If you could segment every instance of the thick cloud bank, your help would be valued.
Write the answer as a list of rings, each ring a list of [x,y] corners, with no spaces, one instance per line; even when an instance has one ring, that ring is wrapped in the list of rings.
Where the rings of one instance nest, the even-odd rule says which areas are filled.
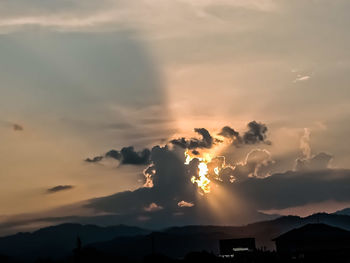
[[[268,218],[258,212],[262,210],[279,209],[304,205],[309,203],[333,200],[342,202],[350,200],[350,171],[326,169],[321,170],[293,171],[262,177],[255,173],[257,159],[263,158],[264,152],[254,152],[249,155],[254,155],[258,153],[259,157],[249,156],[246,162],[231,168],[231,176],[240,178],[232,181],[226,179],[214,181],[216,186],[209,194],[201,194],[197,186],[189,180],[195,171],[196,163],[195,159],[187,166],[178,154],[179,149],[171,150],[169,148],[156,146],[152,150],[151,156],[154,164],[153,187],[146,187],[131,191],[123,192],[110,196],[91,200],[87,206],[99,212],[114,214],[113,220],[151,226],[165,226],[175,224],[242,224]],[[270,158],[267,154],[262,161],[266,163]],[[144,209],[152,207],[155,209]]]
[[[268,148],[271,144],[268,138],[268,127],[264,124],[253,121],[247,124],[248,129],[240,135],[238,131],[228,126],[223,127],[218,134],[212,135],[208,130],[203,128],[194,130],[201,138],[182,138],[170,140],[166,146],[154,146],[150,152],[149,166],[144,170],[145,180],[144,186],[134,191],[128,191],[105,197],[90,200],[86,206],[100,213],[109,213],[114,220],[149,226],[166,226],[174,224],[242,224],[268,218],[258,211],[283,209],[331,200],[342,202],[350,201],[350,170],[329,169],[329,163],[332,158],[330,154],[322,153],[312,154],[309,143],[310,135],[307,130],[301,140],[300,148],[302,155],[296,158],[294,170],[291,166],[288,171],[275,174],[269,173],[275,162]],[[206,153],[211,153],[214,147],[225,146],[220,154],[211,156],[210,160],[206,160],[207,177],[211,182],[211,189],[209,193],[205,193],[191,178],[200,179],[200,164],[203,160]],[[226,163],[225,149],[231,147],[248,147],[249,151],[244,160],[230,163]],[[190,159],[185,159],[185,152],[193,154]],[[109,155],[117,154],[118,161],[121,157],[116,150]],[[258,145],[266,148],[253,148]]]

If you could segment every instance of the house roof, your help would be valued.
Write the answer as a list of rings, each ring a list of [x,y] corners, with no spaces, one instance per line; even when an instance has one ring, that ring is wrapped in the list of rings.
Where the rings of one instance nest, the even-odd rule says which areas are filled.
[[[324,224],[308,224],[298,228],[292,230],[281,235],[272,241],[282,241],[280,240],[286,241],[309,240],[321,240],[328,239],[326,240],[345,239],[350,239],[350,232],[346,230],[328,225]]]

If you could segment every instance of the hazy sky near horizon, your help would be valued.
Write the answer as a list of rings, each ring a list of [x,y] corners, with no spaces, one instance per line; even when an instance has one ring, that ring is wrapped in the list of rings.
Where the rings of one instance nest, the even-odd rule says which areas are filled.
[[[350,2],[346,0],[103,0],[52,0],[11,0],[0,3],[0,131],[1,135],[0,154],[0,216],[39,212],[101,196],[107,196],[121,191],[137,189],[143,185],[142,172],[145,166],[133,165],[118,166],[115,162],[110,161],[99,164],[85,163],[84,159],[100,155],[110,150],[130,145],[140,150],[164,143],[170,139],[182,136],[195,136],[193,128],[206,128],[214,135],[226,124],[242,132],[250,121],[255,120],[266,124],[271,145],[259,145],[258,149],[267,149],[277,164],[273,171],[282,173],[292,169],[296,158],[302,156],[301,141],[306,131],[310,132],[308,144],[311,150],[310,157],[324,151],[333,156],[329,169],[350,169],[350,139],[350,92],[349,19]],[[350,200],[327,200],[329,211],[347,206]],[[250,147],[238,154],[232,153],[227,159],[237,163],[245,160],[247,153],[254,148]],[[70,185],[60,191],[48,193],[49,188]],[[282,209],[284,214],[287,207],[266,207],[265,211]],[[291,205],[295,213],[303,214],[297,205]]]

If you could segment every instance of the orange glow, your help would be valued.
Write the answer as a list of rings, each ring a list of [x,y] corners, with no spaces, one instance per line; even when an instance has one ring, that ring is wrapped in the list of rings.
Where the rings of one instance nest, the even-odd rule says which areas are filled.
[[[197,185],[203,192],[204,193],[210,193],[211,189],[210,185],[211,183],[210,179],[208,177],[208,172],[209,170],[207,166],[207,163],[211,162],[212,158],[212,157],[209,153],[205,153],[204,152],[203,157],[195,157],[191,156],[188,152],[186,149],[185,153],[186,161],[185,159],[185,164],[189,164],[192,159],[197,158],[199,161],[198,167],[199,171],[198,178],[196,176],[192,176],[191,181],[193,184],[197,184]],[[219,167],[214,168],[218,171],[219,171]]]
[[[185,164],[188,165],[193,159],[197,159],[199,161],[198,168],[198,175],[191,176],[191,181],[193,184],[197,184],[198,188],[202,191],[199,192],[206,194],[211,192],[215,184],[215,181],[222,181],[220,174],[223,169],[230,167],[233,169],[233,167],[225,162],[225,157],[220,155],[216,156],[216,153],[220,151],[225,145],[221,144],[221,145],[215,147],[208,152],[200,152],[198,156],[196,155],[191,155],[191,151],[187,149],[184,154],[185,156]],[[232,184],[235,180],[235,179],[232,175],[229,180]]]
[[[220,168],[216,167],[214,169],[215,174],[218,176],[219,176],[219,169]]]
[[[210,182],[211,182],[207,176],[208,170],[207,166],[205,162],[201,162],[198,166],[199,170],[199,176],[197,179],[194,175],[191,179],[191,183],[195,183],[201,188],[204,193],[210,193]]]

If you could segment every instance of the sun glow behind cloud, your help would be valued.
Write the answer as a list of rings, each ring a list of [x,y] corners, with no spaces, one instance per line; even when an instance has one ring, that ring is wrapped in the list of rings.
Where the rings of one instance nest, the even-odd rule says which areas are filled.
[[[232,139],[226,139],[220,136],[220,138],[215,138],[219,143],[215,145],[212,149],[208,149],[199,151],[196,155],[192,153],[187,148],[184,153],[185,157],[184,165],[189,165],[191,161],[195,159],[198,160],[198,176],[194,175],[191,178],[191,182],[196,185],[201,189],[201,193],[206,194],[210,193],[215,180],[220,181],[220,171],[225,168],[230,166],[225,164],[225,156],[216,156],[216,154],[223,150],[226,147],[232,143]],[[214,159],[217,160],[217,158],[220,158],[224,161],[218,162],[214,162]],[[209,169],[208,164],[210,167]]]

